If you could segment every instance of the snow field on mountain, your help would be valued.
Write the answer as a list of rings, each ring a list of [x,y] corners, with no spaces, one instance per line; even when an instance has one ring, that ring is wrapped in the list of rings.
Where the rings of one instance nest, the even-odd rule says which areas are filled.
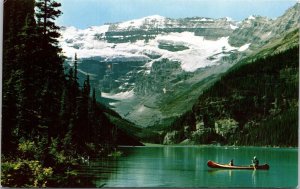
[[[133,90],[117,93],[118,94],[105,93],[103,92],[101,93],[102,97],[113,99],[118,100],[122,100],[132,98],[134,97],[134,90],[132,89]]]
[[[144,25],[150,24],[154,22],[155,22],[155,25],[160,26],[164,25],[166,18],[159,15],[152,15],[154,16],[150,16],[138,19],[128,21],[118,24],[118,29],[121,30],[127,30],[128,28],[133,29],[137,29]]]
[[[224,52],[229,52],[235,50],[243,51],[247,49],[250,44],[246,44],[240,48],[230,46],[228,42],[228,37],[223,37],[216,40],[208,40],[201,36],[196,36],[191,32],[160,34],[155,37],[157,38],[150,40],[146,44],[144,40],[140,40],[133,43],[108,43],[103,39],[95,39],[95,36],[104,36],[109,26],[105,25],[106,26],[93,27],[83,30],[78,30],[73,27],[68,28],[64,31],[60,41],[61,46],[65,55],[68,57],[74,57],[74,54],[77,53],[78,58],[86,58],[98,56],[105,58],[108,61],[148,61],[147,66],[150,68],[153,62],[158,60],[151,60],[147,55],[152,54],[161,56],[160,59],[165,58],[172,60],[181,62],[182,69],[188,72],[192,72],[200,68],[216,65],[222,56],[228,56],[228,53],[224,55]],[[159,48],[159,43],[176,46],[181,45],[187,47],[185,50],[174,52]],[[214,56],[213,60],[208,58]]]
[[[239,53],[240,52],[247,50],[251,44],[252,43],[248,43],[244,45],[239,48],[238,49]]]
[[[162,58],[168,58],[168,59],[181,62],[182,69],[188,72],[192,72],[197,70],[199,68],[216,65],[221,56],[218,56],[218,58],[213,60],[209,60],[209,57],[231,51],[236,50],[236,48],[229,45],[228,41],[228,37],[223,37],[216,40],[207,40],[201,36],[196,36],[191,32],[183,32],[181,33],[172,33],[165,35],[159,35],[154,41],[158,43],[162,42],[175,45],[182,45],[188,47],[188,49],[182,51],[174,52],[169,51],[161,49],[157,50],[162,54]]]

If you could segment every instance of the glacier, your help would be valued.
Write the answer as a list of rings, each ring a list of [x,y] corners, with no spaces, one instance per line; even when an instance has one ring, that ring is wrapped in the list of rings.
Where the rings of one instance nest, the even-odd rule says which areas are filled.
[[[228,42],[228,37],[222,37],[215,40],[206,39],[202,36],[197,36],[192,32],[185,31],[180,33],[176,32],[164,33],[158,34],[154,39],[150,39],[147,43],[143,40],[138,40],[134,42],[120,43],[110,43],[104,40],[105,33],[109,30],[109,25],[104,25],[102,26],[95,26],[82,30],[71,27],[65,28],[60,39],[60,44],[63,50],[64,55],[68,57],[73,57],[76,52],[78,57],[78,58],[101,57],[108,61],[144,61],[148,62],[146,66],[151,68],[152,62],[157,60],[151,60],[148,55],[159,55],[161,59],[165,58],[176,61],[179,61],[183,70],[189,72],[193,72],[200,68],[216,65],[223,56],[229,56],[228,52],[235,51],[246,51],[249,47],[249,43],[241,47],[233,47]],[[130,26],[139,27],[146,20],[158,20],[163,23],[164,17],[156,16],[125,22],[118,25],[121,29]],[[159,44],[181,45],[187,48],[181,51],[173,52],[165,49],[159,48]],[[216,57],[211,61],[209,57]],[[232,29],[236,29],[235,26],[231,25]]]

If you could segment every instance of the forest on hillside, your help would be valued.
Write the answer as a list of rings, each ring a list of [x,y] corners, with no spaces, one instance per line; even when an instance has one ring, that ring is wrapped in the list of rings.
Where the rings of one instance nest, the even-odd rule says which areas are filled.
[[[220,143],[233,145],[260,145],[283,146],[298,146],[298,101],[299,67],[298,63],[299,59],[299,46],[296,46],[276,54],[258,58],[249,62],[243,61],[235,66],[221,77],[212,87],[210,87],[199,96],[198,102],[194,105],[192,109],[174,121],[170,128],[167,129],[167,138],[175,143],[179,143],[187,139],[199,144]]]
[[[77,166],[82,159],[105,156],[115,150],[120,142],[128,142],[132,145],[141,144],[136,140],[130,137],[111,122],[107,115],[113,116],[122,120],[117,114],[96,102],[95,90],[91,88],[88,74],[82,85],[78,83],[77,60],[76,53],[74,57],[74,67],[64,71],[63,63],[65,58],[62,54],[62,49],[58,46],[59,28],[55,23],[55,19],[63,13],[59,9],[61,4],[53,0],[9,0],[4,2],[3,62],[2,126],[1,167],[1,185],[7,187],[31,187],[80,186],[80,183],[76,183],[76,174],[72,173],[73,168]],[[86,182],[84,186],[89,186]]]

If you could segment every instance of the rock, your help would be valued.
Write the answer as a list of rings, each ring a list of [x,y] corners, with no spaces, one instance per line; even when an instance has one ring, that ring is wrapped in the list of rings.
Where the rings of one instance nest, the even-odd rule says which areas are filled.
[[[216,133],[224,137],[228,134],[231,133],[233,133],[238,126],[238,122],[231,118],[227,118],[229,119],[224,119],[216,120],[215,123],[215,129]]]
[[[182,145],[192,145],[197,144],[195,142],[190,139],[186,139],[181,142],[179,143]]]
[[[169,132],[165,135],[164,139],[163,144],[176,144],[180,142],[179,139],[179,132],[177,131],[171,131],[173,132]]]

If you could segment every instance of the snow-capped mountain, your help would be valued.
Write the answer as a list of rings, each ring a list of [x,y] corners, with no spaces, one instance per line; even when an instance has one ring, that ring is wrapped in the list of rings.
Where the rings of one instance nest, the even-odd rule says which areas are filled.
[[[235,21],[230,18],[210,19],[212,18],[197,17],[178,19],[172,19],[156,15],[128,21],[100,26],[95,26],[82,30],[71,27],[62,28],[61,46],[71,66],[71,60],[75,53],[80,58],[79,73],[90,75],[92,84],[102,96],[99,100],[112,99],[109,104],[120,114],[139,125],[147,126],[170,121],[174,117],[189,109],[203,89],[215,81],[219,74],[227,70],[242,57],[266,43],[280,31],[274,24],[286,25],[285,20],[296,19],[297,13],[287,13],[276,20],[266,18],[258,16],[251,16],[240,22]]]
[[[117,60],[130,61],[148,61],[147,66],[151,66],[152,56],[160,56],[160,59],[166,58],[172,60],[180,61],[184,71],[194,71],[202,67],[211,66],[217,64],[218,60],[225,56],[229,56],[230,52],[247,50],[240,46],[233,47],[228,42],[228,34],[237,28],[236,24],[228,18],[214,20],[207,18],[190,18],[175,20],[155,15],[122,23],[93,27],[83,30],[79,30],[73,27],[64,28],[62,31],[61,45],[67,57],[73,57],[76,51],[79,58],[100,57],[105,58],[106,61],[113,61]]]
[[[120,23],[117,23],[111,24],[109,30],[112,31],[122,31],[143,30],[147,31],[151,30],[177,28],[193,29],[194,28],[220,28],[220,27],[229,29],[228,24],[229,23],[233,24],[234,26],[235,22],[232,19],[228,17],[219,19],[214,19],[202,17],[195,17],[179,19],[172,19],[157,15],[152,15],[154,16],[150,16],[138,19],[128,21]]]
[[[143,61],[147,62],[146,66],[150,69],[153,62],[159,60],[166,58],[170,60],[180,61],[183,70],[192,72],[200,68],[211,66],[218,64],[220,59],[223,57],[229,56],[233,52],[246,50],[249,45],[245,43],[245,46],[237,47],[231,46],[228,42],[228,37],[222,37],[216,40],[209,40],[202,36],[197,36],[191,32],[182,32],[180,33],[174,32],[166,34],[162,33],[157,35],[156,37],[145,42],[145,40],[138,40],[134,42],[120,43],[109,43],[104,40],[94,40],[95,32],[104,28],[97,28],[87,29],[90,31],[79,31],[73,36],[75,28],[67,28],[63,37],[63,41],[61,43],[64,51],[67,57],[72,57],[76,52],[79,58],[102,57],[108,62],[119,61]],[[159,56],[159,58],[152,58],[155,56]]]
[[[169,24],[172,24],[172,21],[167,19],[166,18],[159,15],[152,15],[154,16],[150,16],[138,19],[128,21],[120,23],[115,24],[111,24],[110,28],[111,30],[120,31],[125,31],[132,30],[143,29],[162,28]]]

